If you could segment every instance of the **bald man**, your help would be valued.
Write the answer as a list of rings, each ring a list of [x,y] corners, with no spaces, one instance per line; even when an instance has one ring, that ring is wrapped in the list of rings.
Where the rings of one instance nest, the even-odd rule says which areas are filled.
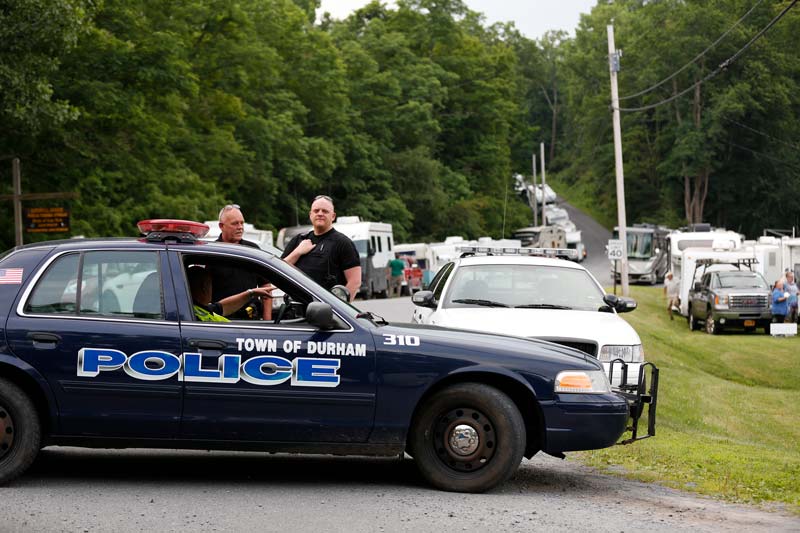
[[[282,258],[287,262],[296,266],[329,291],[335,285],[345,285],[350,292],[350,301],[354,299],[361,286],[361,274],[360,257],[353,242],[348,237],[332,228],[336,215],[332,199],[324,194],[316,197],[312,203],[309,215],[314,230],[295,236],[285,248]]]

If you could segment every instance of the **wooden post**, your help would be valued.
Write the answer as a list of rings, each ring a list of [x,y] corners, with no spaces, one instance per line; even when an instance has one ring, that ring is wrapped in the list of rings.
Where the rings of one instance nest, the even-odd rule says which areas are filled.
[[[18,158],[14,158],[12,162],[13,194],[14,217],[15,231],[15,242],[16,246],[21,246],[23,243],[22,220],[21,194],[21,180],[20,161]]]

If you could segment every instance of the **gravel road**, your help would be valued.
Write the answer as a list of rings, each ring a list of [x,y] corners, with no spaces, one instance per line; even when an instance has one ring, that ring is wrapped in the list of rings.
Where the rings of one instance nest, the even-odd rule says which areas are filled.
[[[524,462],[514,478],[491,493],[475,495],[440,492],[428,487],[418,474],[412,460],[221,452],[190,452],[144,450],[118,451],[53,448],[45,450],[32,469],[9,487],[0,488],[0,531],[6,533],[182,531],[336,532],[447,531],[590,531],[594,532],[675,531],[709,532],[732,531],[800,531],[800,519],[781,512],[724,503],[651,484],[634,482],[599,473],[578,463],[540,456]]]

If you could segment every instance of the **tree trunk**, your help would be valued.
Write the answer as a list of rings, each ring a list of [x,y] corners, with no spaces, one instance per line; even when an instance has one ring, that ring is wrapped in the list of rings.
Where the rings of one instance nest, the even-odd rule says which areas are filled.
[[[705,163],[700,170],[693,175],[688,174],[686,161],[682,165],[682,171],[684,186],[684,208],[686,218],[689,224],[698,223],[703,221],[705,205],[709,188],[711,169],[709,163]],[[692,123],[696,131],[700,131],[702,127],[702,116],[703,106],[701,86],[696,77],[692,105]],[[682,119],[677,101],[675,105],[677,124],[681,125]],[[677,82],[673,79],[673,94],[677,94]],[[703,62],[701,62],[701,71],[702,73]]]

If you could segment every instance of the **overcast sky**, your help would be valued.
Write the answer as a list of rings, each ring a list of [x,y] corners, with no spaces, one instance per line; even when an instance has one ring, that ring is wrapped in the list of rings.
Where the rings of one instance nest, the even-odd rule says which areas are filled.
[[[546,31],[559,29],[567,31],[572,35],[579,21],[579,13],[588,13],[595,4],[597,0],[464,0],[470,9],[483,13],[486,17],[487,23],[513,21],[522,34],[533,39],[539,39]],[[320,12],[329,11],[334,18],[344,18],[354,10],[368,3],[368,0],[322,0]],[[391,3],[386,0],[381,0],[385,3]]]

